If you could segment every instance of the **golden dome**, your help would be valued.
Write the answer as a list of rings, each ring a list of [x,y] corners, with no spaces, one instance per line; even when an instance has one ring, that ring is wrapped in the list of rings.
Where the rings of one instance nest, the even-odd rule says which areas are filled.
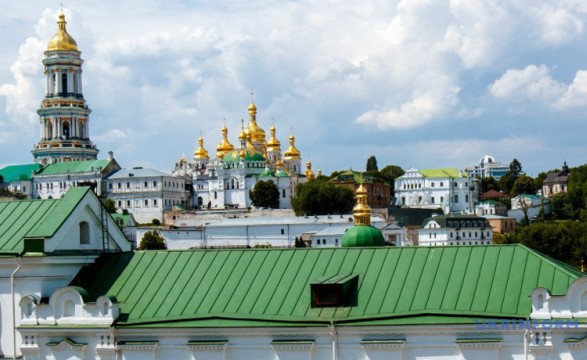
[[[284,157],[287,159],[298,159],[302,156],[301,155],[300,151],[295,147],[295,138],[293,134],[291,134],[289,138],[290,147],[284,152]]]
[[[312,162],[308,161],[306,163],[306,168],[305,175],[308,180],[310,180],[314,179],[314,173],[311,168],[311,163]]]
[[[219,158],[223,158],[225,154],[233,150],[234,150],[234,146],[229,142],[227,138],[228,130],[225,124],[222,130],[222,135],[223,137],[221,141],[217,147],[217,155]]]
[[[204,141],[202,137],[200,136],[199,140],[198,138],[199,147],[194,153],[194,160],[205,159],[209,159],[209,155],[207,150],[204,149],[203,145]]]
[[[246,137],[246,148],[250,150],[256,150],[255,146],[252,144],[251,139],[251,137],[249,133]]]
[[[280,149],[281,143],[275,138],[276,130],[274,126],[272,126],[270,130],[271,134],[271,137],[269,141],[267,141],[267,151],[280,151]]]
[[[58,31],[56,35],[50,40],[47,47],[47,51],[53,51],[57,50],[66,51],[78,51],[77,44],[75,40],[67,33],[66,27],[65,14],[60,10],[59,16],[59,20],[57,21],[58,27]]]
[[[371,210],[367,203],[367,192],[362,183],[361,183],[359,187],[356,191],[356,204],[353,208],[354,220],[355,225],[371,225],[370,221],[371,215]]]
[[[276,163],[276,167],[279,169],[282,168],[283,164],[282,160],[280,159],[278,159]]]
[[[250,135],[253,142],[258,142],[265,143],[266,139],[266,134],[264,130],[257,124],[256,119],[257,108],[252,101],[248,108],[249,114],[249,122],[248,127],[245,132]]]
[[[257,110],[256,106],[255,106],[254,102],[251,102],[251,103],[248,108],[248,110],[249,114],[254,115],[256,114]]]

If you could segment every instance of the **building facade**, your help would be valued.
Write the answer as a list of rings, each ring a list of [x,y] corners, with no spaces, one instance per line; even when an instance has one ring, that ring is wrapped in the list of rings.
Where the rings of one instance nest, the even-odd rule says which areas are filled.
[[[440,208],[445,214],[458,212],[463,213],[473,213],[478,200],[479,186],[477,179],[471,177],[463,172],[453,168],[420,170],[412,167],[395,180],[395,204],[402,207],[411,208],[420,208],[435,209]]]
[[[557,172],[548,173],[546,178],[543,182],[542,190],[542,194],[550,198],[559,193],[566,193],[568,190],[569,170],[568,166],[565,161],[561,171]]]
[[[481,158],[478,164],[474,166],[465,168],[466,173],[473,177],[482,178],[492,177],[497,180],[498,180],[509,171],[509,165],[502,163],[496,161],[495,158],[489,155],[486,155],[482,158]]]
[[[331,180],[334,183],[348,187],[354,191],[358,189],[361,184],[367,190],[368,196],[367,203],[372,208],[387,208],[391,203],[391,193],[390,186],[383,181],[368,176],[364,176],[361,172],[355,171],[351,169],[341,173]]]
[[[418,229],[418,246],[439,246],[454,245],[458,246],[469,245],[491,245],[493,242],[493,231],[487,219],[478,216],[470,215],[439,215],[425,220],[421,229]]]
[[[74,39],[67,32],[64,12],[60,11],[57,34],[49,41],[43,61],[46,84],[45,96],[38,111],[40,119],[40,139],[31,152],[35,163],[45,165],[57,162],[95,160],[99,151],[90,139],[90,128],[89,115],[91,111],[87,105],[82,93],[82,63],[81,54]]]
[[[0,169],[0,176],[2,176],[2,186],[8,190],[14,192],[19,192],[25,195],[29,199],[33,198],[33,184],[32,179],[35,172],[39,171],[42,165],[36,164],[24,164],[20,165],[10,165]]]

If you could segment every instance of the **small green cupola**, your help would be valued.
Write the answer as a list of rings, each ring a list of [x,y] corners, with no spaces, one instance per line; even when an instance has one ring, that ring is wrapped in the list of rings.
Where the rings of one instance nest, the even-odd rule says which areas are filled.
[[[356,191],[356,204],[353,209],[354,219],[354,226],[347,230],[342,239],[342,247],[354,247],[377,246],[385,246],[385,241],[380,230],[372,226],[370,222],[371,214],[371,210],[367,203],[367,192],[362,183]]]

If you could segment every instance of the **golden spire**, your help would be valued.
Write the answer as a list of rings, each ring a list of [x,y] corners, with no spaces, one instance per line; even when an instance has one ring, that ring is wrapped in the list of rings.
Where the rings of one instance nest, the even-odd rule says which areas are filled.
[[[47,47],[47,51],[53,51],[57,50],[68,51],[78,51],[77,44],[75,40],[67,33],[66,26],[67,23],[65,19],[65,15],[61,9],[58,16],[59,20],[57,22],[58,26],[58,30],[56,35],[50,40]]]
[[[200,136],[198,140],[199,146],[199,147],[194,153],[194,160],[207,159],[209,159],[209,155],[207,150],[203,147],[204,141],[202,136]]]
[[[244,148],[246,145],[246,139],[247,135],[244,129],[244,120],[241,119],[241,131],[239,135],[239,140],[241,148]]]
[[[367,192],[362,183],[361,183],[359,187],[356,191],[356,204],[353,209],[354,219],[354,225],[363,225],[370,226],[371,210],[367,203]]]
[[[306,168],[305,175],[308,180],[310,180],[314,179],[314,173],[311,168],[311,163],[312,162],[308,161],[306,163]]]
[[[270,130],[271,136],[270,140],[267,143],[267,151],[280,151],[280,149],[281,143],[277,140],[275,135],[276,131],[275,126],[272,126]]]
[[[298,159],[302,156],[301,155],[300,151],[295,147],[295,138],[293,134],[291,134],[289,138],[289,141],[290,145],[286,151],[284,153],[284,158],[289,159],[287,160],[294,159]]]
[[[217,155],[221,160],[224,156],[224,155],[233,150],[234,150],[234,146],[230,143],[227,137],[228,131],[228,130],[225,124],[222,129],[222,135],[223,137],[221,141],[217,147]]]

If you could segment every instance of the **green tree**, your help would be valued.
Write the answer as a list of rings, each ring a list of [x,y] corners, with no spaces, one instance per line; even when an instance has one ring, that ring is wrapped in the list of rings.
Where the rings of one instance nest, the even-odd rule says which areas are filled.
[[[260,208],[270,208],[275,209],[279,208],[279,191],[277,187],[273,181],[269,180],[266,181],[260,180],[255,185],[249,192],[249,195],[253,206]]]
[[[511,193],[512,196],[516,196],[522,194],[535,194],[536,192],[535,184],[534,179],[526,175],[521,174],[515,181],[512,188]]]
[[[538,175],[534,180],[535,185],[535,189],[542,189],[543,183],[546,178],[548,173],[546,172],[542,172],[538,174]],[[548,172],[554,172],[558,170],[556,170],[552,170]]]
[[[499,191],[500,189],[498,182],[495,178],[490,176],[485,178],[480,179],[482,193],[484,193],[491,190]]]
[[[366,170],[367,172],[372,171],[378,171],[377,159],[376,158],[374,155],[371,155],[368,159],[366,165]]]
[[[142,237],[138,250],[151,250],[166,249],[165,240],[155,231],[147,231]]]
[[[304,248],[306,247],[306,243],[303,241],[301,237],[295,237],[295,242],[294,244],[295,248]]]
[[[292,207],[297,215],[316,215],[339,214],[349,213],[352,209],[355,202],[354,195],[354,191],[348,187],[340,185],[336,185],[329,181],[323,178],[317,178],[302,184],[298,184],[295,189],[292,199]]]
[[[509,168],[509,173],[516,177],[516,178],[523,174],[522,170],[522,166],[520,162],[516,159],[514,158],[512,162],[510,163]]]
[[[107,198],[104,203],[104,207],[108,213],[113,214],[111,213],[116,213],[116,210],[115,201],[109,198]]]
[[[384,180],[390,187],[391,196],[393,197],[395,192],[395,179],[405,174],[405,172],[400,166],[394,165],[388,165],[382,168],[380,172]]]

